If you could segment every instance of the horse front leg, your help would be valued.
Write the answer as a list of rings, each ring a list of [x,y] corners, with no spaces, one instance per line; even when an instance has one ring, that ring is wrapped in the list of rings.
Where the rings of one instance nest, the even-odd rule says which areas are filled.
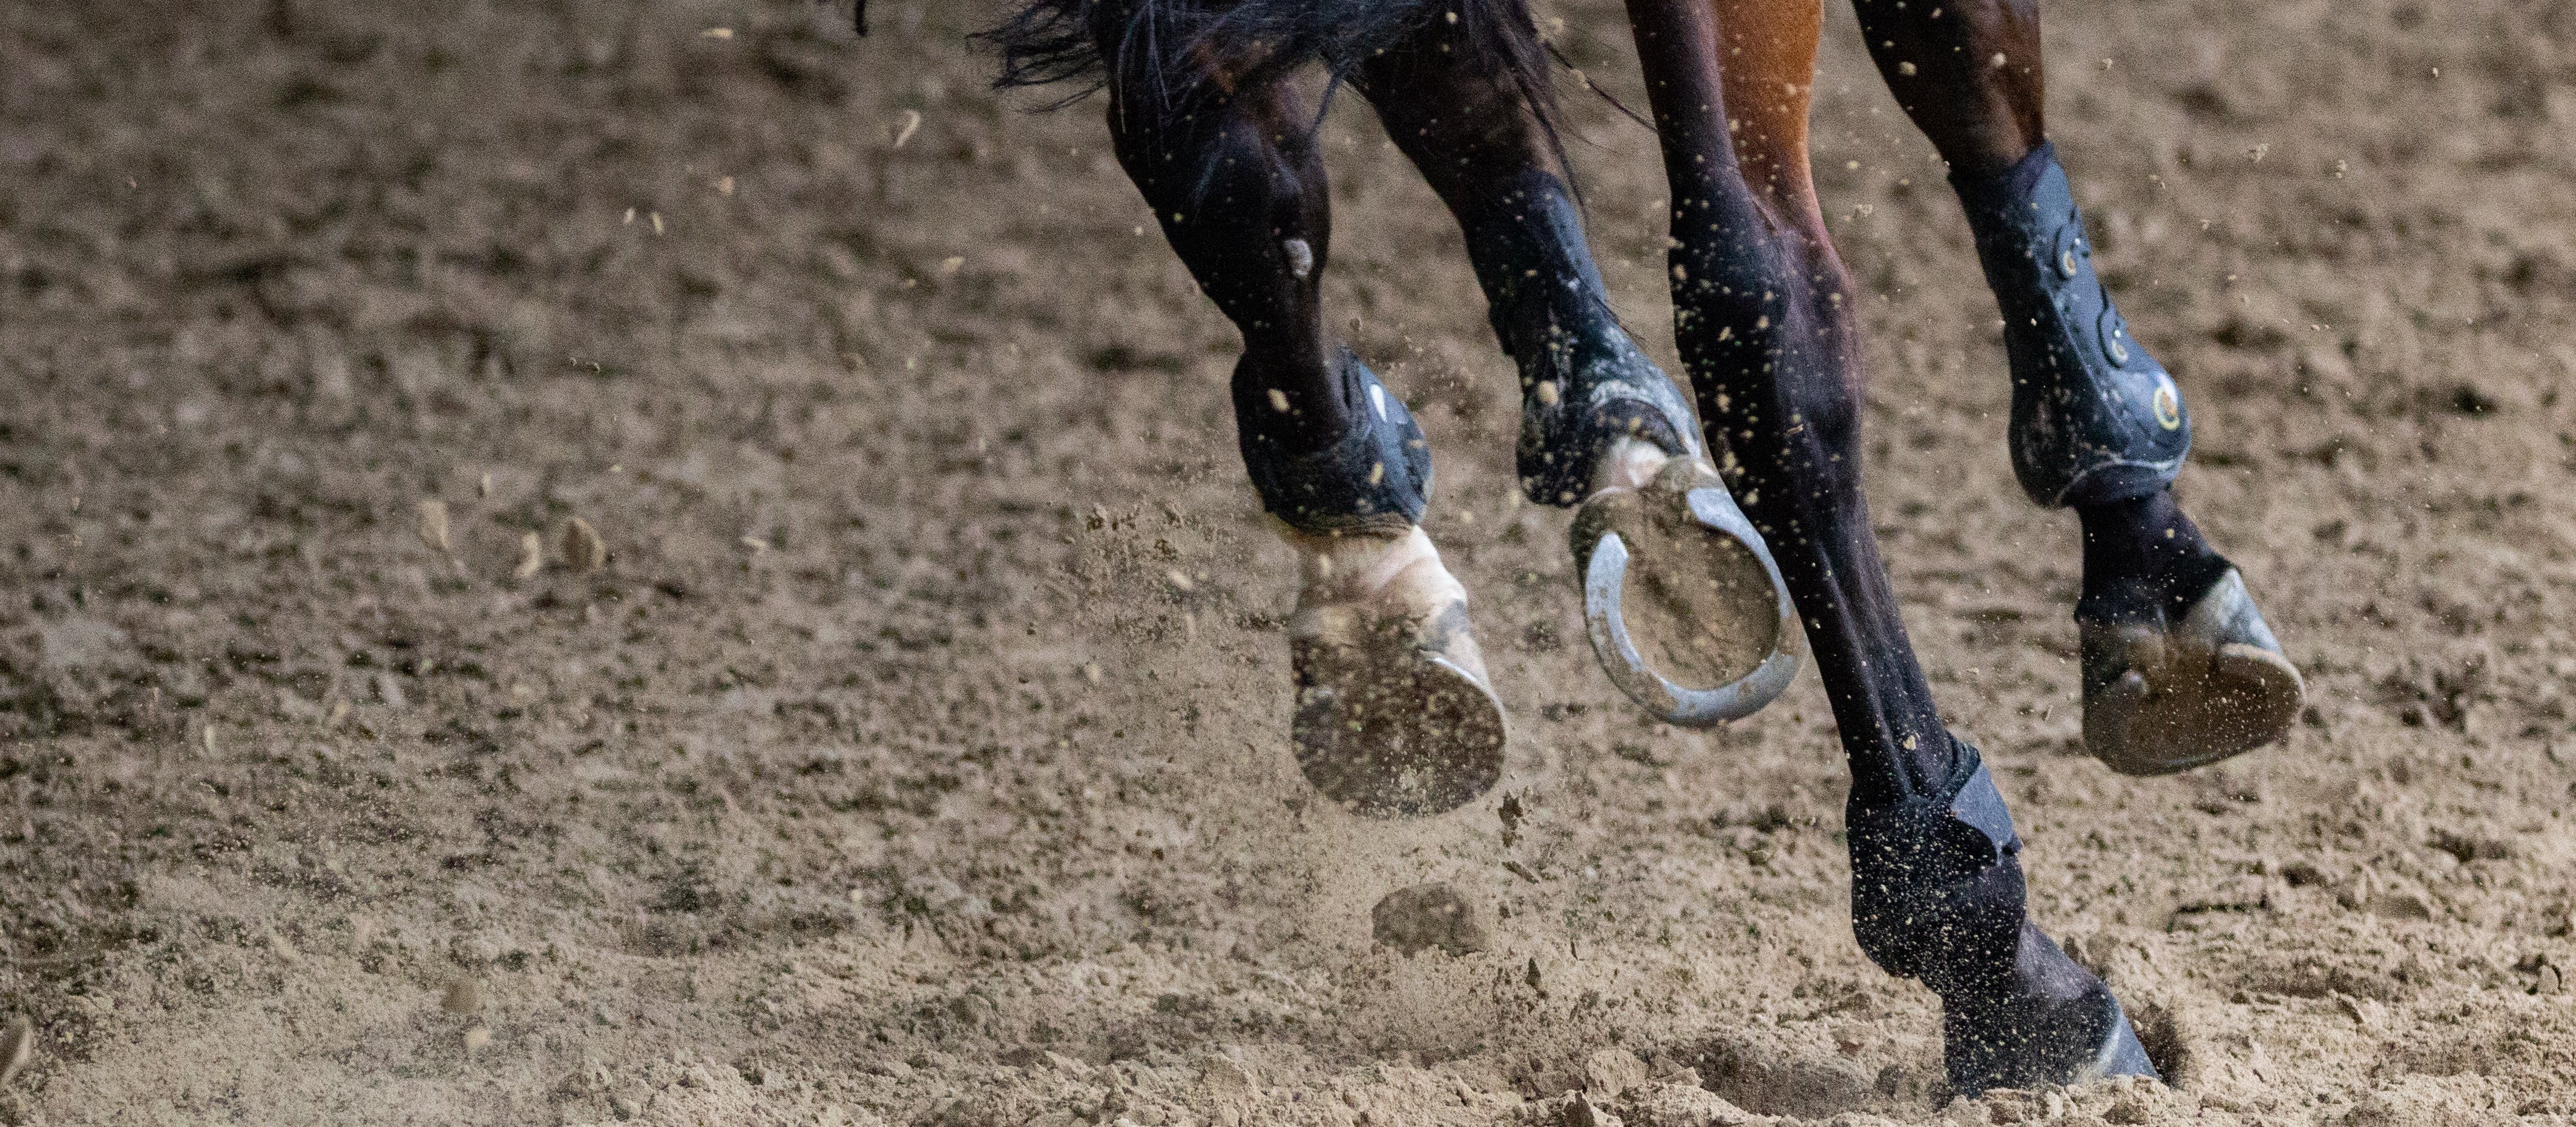
[[[1420,525],[1433,476],[1429,442],[1404,405],[1354,354],[1326,342],[1318,288],[1328,260],[1330,227],[1325,174],[1311,138],[1313,111],[1285,82],[1242,84],[1205,52],[1132,32],[1138,13],[1105,3],[1095,10],[1101,54],[1110,64],[1110,126],[1119,158],[1200,287],[1239,329],[1245,346],[1231,386],[1241,454],[1262,504],[1299,557],[1301,583],[1289,631],[1296,694],[1291,740],[1302,772],[1326,797],[1371,815],[1430,814],[1466,803],[1500,779],[1506,724],[1467,621],[1467,596]]]
[[[1634,343],[1614,315],[1545,121],[1545,62],[1526,17],[1515,4],[1466,5],[1477,18],[1433,23],[1361,67],[1359,81],[1398,147],[1414,162],[1460,223],[1494,331],[1519,368],[1523,405],[1517,464],[1524,493],[1537,503],[1579,509],[1570,532],[1590,640],[1613,682],[1660,719],[1697,728],[1748,715],[1778,696],[1795,674],[1799,641],[1770,551],[1735,504],[1700,441],[1697,424],[1683,393]]]
[[[2035,0],[1955,0],[1934,4],[1854,0],[1872,56],[1903,107],[1945,157],[2002,314],[2014,392],[2009,435],[2015,475],[2036,504],[2075,508],[2084,530],[2083,592],[2077,604],[2086,744],[2092,753],[2123,773],[2164,774],[2214,762],[2275,741],[2286,733],[2303,704],[2304,684],[2258,612],[2237,569],[2208,545],[2169,488],[2187,456],[2192,431],[2177,383],[2132,335],[2092,265],[2092,246],[2065,172],[2045,136],[2039,18]]]
[[[1774,0],[1629,0],[1674,200],[1672,268],[1678,342],[1698,386],[1704,417],[1738,455],[1744,504],[1777,553],[1829,696],[1853,778],[1847,808],[1855,932],[1865,952],[1885,970],[1924,981],[1942,1000],[1948,1078],[1959,1092],[2065,1083],[2108,1075],[2155,1075],[2120,1005],[2098,978],[2072,961],[2027,918],[2020,838],[1978,751],[1945,728],[1907,637],[1862,496],[1859,428],[1862,373],[1846,274],[1828,239],[1807,171],[1806,103],[1821,15],[1818,5]]]

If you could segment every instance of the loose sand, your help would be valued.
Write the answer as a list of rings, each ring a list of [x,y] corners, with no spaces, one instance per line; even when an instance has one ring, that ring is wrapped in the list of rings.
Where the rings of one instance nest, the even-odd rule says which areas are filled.
[[[1847,10],[1834,12],[1819,77],[1816,165],[1869,331],[1871,497],[1916,641],[1959,730],[1983,746],[2020,818],[2038,917],[2129,998],[2178,1083],[1943,1102],[1933,999],[1867,965],[1848,932],[1840,759],[1812,673],[1760,717],[1705,736],[1646,724],[1593,667],[1557,512],[1514,500],[1512,389],[1451,225],[1355,103],[1326,126],[1337,216],[1330,317],[1420,410],[1441,457],[1430,526],[1465,581],[1517,740],[1502,790],[1444,819],[1367,824],[1307,800],[1285,746],[1290,568],[1239,476],[1223,387],[1234,336],[1192,288],[1105,150],[1096,105],[1045,116],[983,89],[973,5],[879,0],[874,40],[799,1],[0,5],[0,1008],[35,1025],[31,1057],[0,1089],[0,1118],[19,1123],[1277,1124],[1804,1121],[2435,1124],[2576,1115],[2569,684],[2576,671],[2576,8],[2543,0],[2050,3],[2052,123],[2135,331],[2176,370],[2199,421],[2186,504],[2244,569],[2316,696],[2287,745],[2174,780],[2116,778],[2077,749],[2074,524],[2021,501],[2006,468],[2000,337],[1943,173],[1868,70]],[[1667,358],[1659,168],[1647,132],[1580,96],[1572,138],[1618,309]],[[1369,941],[1379,896],[1436,880],[1466,898],[1484,950],[1400,956]],[[1547,3],[1570,55],[1637,104],[1616,4]]]

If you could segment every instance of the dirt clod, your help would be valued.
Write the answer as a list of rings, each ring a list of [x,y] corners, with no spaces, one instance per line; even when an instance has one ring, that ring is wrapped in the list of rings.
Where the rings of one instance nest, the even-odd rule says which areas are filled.
[[[417,505],[417,534],[422,543],[433,551],[442,554],[450,553],[450,521],[448,508],[444,501],[435,499],[423,499]]]
[[[1621,1127],[1622,1120],[1599,1107],[1586,1094],[1577,1093],[1567,1102],[1559,1122],[1565,1127]]]
[[[35,1046],[35,1031],[32,1023],[23,1017],[15,1017],[0,1029],[0,1085],[4,1085],[33,1060]]]
[[[586,520],[576,517],[569,521],[562,539],[562,553],[566,566],[576,573],[586,573],[595,571],[604,566],[608,555],[606,546],[597,530]]]
[[[1614,1100],[1627,1090],[1647,1080],[1649,1072],[1648,1065],[1633,1052],[1623,1048],[1611,1048],[1594,1051],[1586,1058],[1584,1068],[1585,1092],[1605,1100]]]
[[[469,977],[460,977],[450,981],[442,994],[441,1007],[447,1014],[468,1015],[479,1012],[483,1005],[483,991],[478,981]]]
[[[1371,911],[1372,934],[1375,941],[1408,956],[1433,948],[1458,956],[1486,950],[1491,940],[1472,903],[1446,883],[1431,883],[1398,890],[1382,898]]]

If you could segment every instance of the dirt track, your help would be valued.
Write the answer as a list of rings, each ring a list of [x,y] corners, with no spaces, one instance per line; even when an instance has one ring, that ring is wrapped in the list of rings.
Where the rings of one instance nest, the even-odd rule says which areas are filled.
[[[1923,655],[1959,729],[1985,748],[2021,821],[2037,913],[2140,1010],[2179,1085],[1942,1104],[1932,998],[1869,967],[1846,924],[1840,761],[1812,674],[1763,716],[1710,736],[1653,727],[1615,696],[1582,642],[1560,514],[1514,500],[1511,383],[1446,217],[1355,106],[1328,126],[1338,224],[1330,308],[1423,416],[1442,458],[1431,526],[1465,580],[1518,737],[1505,789],[1527,813],[1510,835],[1491,801],[1420,825],[1363,824],[1305,801],[1285,749],[1288,566],[1240,480],[1222,386],[1233,348],[1104,152],[1095,108],[1040,116],[982,90],[973,5],[880,4],[875,40],[800,2],[534,5],[273,2],[0,5],[0,1007],[37,1023],[34,1061],[0,1092],[0,1118],[22,1123],[1495,1123],[1553,1115],[1543,1100],[1590,1081],[1632,1125],[1804,1120],[2447,1123],[2576,1113],[2576,938],[2571,931],[2576,432],[2576,9],[2544,1],[2051,4],[2052,121],[2131,321],[2182,379],[2202,436],[2185,501],[2248,575],[2317,697],[2289,745],[2177,780],[2118,779],[2076,749],[2073,522],[2022,503],[2005,466],[2000,337],[1940,169],[1868,71],[1847,12],[1836,12],[1819,80],[1817,174],[1867,304],[1874,504]],[[1575,99],[1595,236],[1623,313],[1668,358],[1657,166],[1643,129]],[[1489,952],[1400,958],[1367,942],[1379,895],[1446,879],[1485,905]],[[1635,104],[1616,4],[1553,4],[1568,51]],[[571,520],[599,530],[606,567],[566,566]],[[423,537],[426,500],[445,503],[448,552]],[[514,578],[526,533],[542,538],[543,571]]]

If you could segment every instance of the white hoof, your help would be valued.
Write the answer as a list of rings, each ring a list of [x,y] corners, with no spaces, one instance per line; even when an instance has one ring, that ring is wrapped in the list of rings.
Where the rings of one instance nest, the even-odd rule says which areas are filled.
[[[1444,568],[1427,535],[1416,527],[1400,538],[1294,536],[1306,580],[1289,627],[1293,671],[1298,691],[1291,736],[1297,760],[1308,781],[1331,800],[1370,816],[1414,816],[1444,812],[1469,802],[1499,782],[1507,733],[1502,706],[1492,692],[1466,616],[1466,591]]]

